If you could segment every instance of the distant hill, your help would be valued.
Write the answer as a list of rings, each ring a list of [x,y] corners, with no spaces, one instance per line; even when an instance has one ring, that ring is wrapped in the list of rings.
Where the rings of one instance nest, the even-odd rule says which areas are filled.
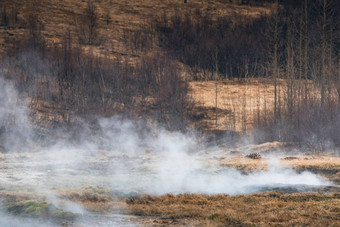
[[[270,4],[259,4],[263,6],[257,6],[243,5],[241,1],[215,1],[189,0],[186,4],[181,0],[139,0],[135,1],[123,0],[104,0],[92,1],[94,8],[95,15],[97,19],[95,27],[97,39],[93,46],[86,43],[78,43],[84,29],[82,26],[88,5],[88,1],[70,0],[29,0],[25,1],[17,0],[2,0],[0,3],[0,17],[1,21],[0,32],[0,53],[4,54],[6,48],[14,42],[21,40],[29,33],[30,25],[30,17],[34,16],[42,25],[41,32],[48,45],[61,43],[63,38],[70,32],[74,44],[80,44],[81,48],[86,51],[90,49],[93,54],[114,57],[122,55],[135,58],[136,54],[125,48],[127,42],[126,37],[131,32],[140,30],[151,24],[154,18],[165,15],[169,17],[175,14],[181,15],[188,12],[193,14],[197,9],[213,17],[220,16],[226,16],[235,18],[235,20],[249,18],[257,18],[270,12]]]

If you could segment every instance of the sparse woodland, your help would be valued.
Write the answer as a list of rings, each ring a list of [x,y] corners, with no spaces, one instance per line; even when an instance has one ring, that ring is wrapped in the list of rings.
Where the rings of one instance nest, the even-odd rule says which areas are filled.
[[[197,101],[191,97],[189,85],[190,81],[216,81],[216,97],[220,95],[217,86],[221,82],[238,78],[241,83],[260,78],[273,87],[273,105],[258,105],[252,120],[255,140],[259,142],[271,141],[294,142],[313,149],[323,149],[328,145],[340,146],[340,47],[340,4],[337,0],[263,1],[249,0],[251,1],[224,1],[228,4],[243,5],[248,7],[267,6],[270,13],[254,18],[241,16],[213,15],[203,10],[187,7],[185,13],[166,11],[156,14],[141,24],[138,29],[123,29],[122,46],[126,54],[106,55],[83,51],[110,42],[105,36],[102,28],[113,23],[112,14],[100,7],[100,2],[88,0],[82,11],[72,12],[74,23],[66,28],[59,42],[51,42],[44,22],[39,16],[39,12],[26,14],[19,11],[24,9],[6,1],[0,3],[0,31],[25,30],[16,40],[8,41],[1,59],[1,73],[5,78],[15,81],[17,88],[23,96],[30,97],[32,108],[44,102],[60,112],[60,118],[52,122],[48,127],[74,126],[77,116],[90,120],[100,116],[109,116],[121,114],[129,118],[135,117],[154,121],[171,130],[186,130],[192,126],[196,127],[201,116],[197,114]],[[246,127],[249,118],[242,116],[244,132],[249,131]],[[216,124],[219,112],[216,101]],[[233,109],[224,114],[233,114]],[[235,127],[224,129],[233,131]],[[191,5],[189,0],[185,6]]]

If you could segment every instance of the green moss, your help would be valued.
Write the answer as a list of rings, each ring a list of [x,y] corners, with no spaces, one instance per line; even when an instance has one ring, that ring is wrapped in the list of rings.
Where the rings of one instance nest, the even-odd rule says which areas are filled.
[[[78,215],[73,214],[72,212],[66,211],[59,209],[57,209],[55,213],[55,217],[58,218],[63,219],[72,220]]]
[[[95,195],[109,195],[109,191],[99,186],[91,185],[87,185],[83,187],[83,191],[84,190]]]
[[[215,213],[211,215],[208,217],[210,220],[213,220],[219,217],[220,215]]]
[[[7,207],[7,211],[12,214],[15,215],[26,217],[38,217],[36,218],[45,217],[59,219],[64,219],[71,220],[76,219],[77,215],[67,211],[60,209],[57,208],[52,204],[45,201],[29,200],[25,200],[23,201],[16,202],[13,204],[9,204]]]

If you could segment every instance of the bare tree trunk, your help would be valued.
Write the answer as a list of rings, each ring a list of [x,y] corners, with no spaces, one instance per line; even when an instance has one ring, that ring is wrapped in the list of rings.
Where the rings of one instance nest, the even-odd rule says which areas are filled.
[[[340,108],[340,53],[338,56],[339,60],[338,58],[338,70],[337,81],[337,85],[338,101],[338,108]]]
[[[332,38],[333,34],[332,28],[330,28],[330,34],[328,44],[329,42],[329,51],[328,68],[329,70],[327,74],[327,102],[330,103],[331,101],[332,86],[331,84],[333,80],[334,82],[334,76],[330,75],[333,73],[331,72],[333,61],[333,36]]]
[[[301,16],[300,19],[299,37],[299,83],[298,92],[299,100],[301,100],[302,94],[302,82],[303,64],[303,16]]]
[[[305,93],[304,97],[305,105],[307,105],[308,93],[308,46],[309,42],[308,33],[308,0],[305,0],[305,10],[304,14],[305,18],[304,40],[304,70],[305,88]]]
[[[286,72],[287,88],[286,95],[287,101],[286,99],[287,105],[286,103],[287,107],[289,120],[293,119],[292,118],[292,101],[293,103],[292,96],[292,77],[293,79],[292,70],[293,66],[292,63],[293,53],[292,55],[293,48],[292,39],[293,35],[292,34],[292,30],[291,26],[288,25],[288,35],[287,42],[288,40],[287,47],[287,67]]]
[[[106,102],[105,95],[106,89],[104,77],[102,72],[100,72],[101,82],[102,80],[102,86],[101,90],[102,90],[101,94],[102,98],[103,111],[105,112],[106,110]]]
[[[274,38],[274,52],[273,67],[273,71],[274,89],[274,122],[276,122],[277,118],[277,78],[279,77],[278,72],[279,72],[278,65],[278,26],[279,14],[278,16],[279,7],[278,0],[276,0],[275,4],[276,12],[275,19]]]
[[[323,0],[323,16],[322,31],[321,58],[321,106],[324,106],[325,100],[325,92],[326,74],[326,26],[327,14],[326,10],[327,6],[327,0]]]
[[[85,75],[83,71],[82,72],[82,114],[84,118],[85,114],[85,104],[86,100],[85,95]]]
[[[216,91],[215,102],[216,120],[215,125],[216,123],[216,127],[218,127],[218,57],[217,59],[218,55],[217,51],[216,49],[215,58],[215,77]]]

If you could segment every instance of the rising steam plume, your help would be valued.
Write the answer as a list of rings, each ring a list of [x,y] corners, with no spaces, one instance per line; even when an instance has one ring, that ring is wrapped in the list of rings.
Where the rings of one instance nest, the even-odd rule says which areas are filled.
[[[170,132],[157,126],[150,127],[139,121],[125,120],[118,116],[99,119],[95,130],[85,123],[83,123],[76,143],[68,142],[61,139],[49,146],[43,146],[34,141],[34,131],[30,122],[29,112],[24,104],[25,99],[21,98],[12,83],[0,77],[0,115],[2,148],[3,152],[1,162],[5,163],[7,169],[0,174],[0,182],[3,188],[15,187],[16,189],[31,190],[45,195],[52,200],[58,201],[52,190],[54,188],[77,188],[87,185],[97,185],[115,191],[117,195],[130,195],[134,193],[157,195],[168,193],[178,194],[183,193],[201,193],[210,194],[225,193],[233,195],[257,192],[272,188],[285,186],[300,188],[302,191],[305,186],[320,186],[331,185],[329,182],[314,174],[307,172],[298,173],[289,168],[281,167],[278,162],[272,161],[268,170],[244,174],[232,168],[221,166],[218,159],[229,154],[223,149],[217,148],[209,154],[193,134],[185,134],[178,132]],[[55,138],[65,138],[65,131],[60,136],[56,130],[53,134]],[[71,205],[67,208],[78,213],[82,209]],[[8,216],[3,216],[3,220],[8,220]],[[86,122],[80,119],[79,123]]]

